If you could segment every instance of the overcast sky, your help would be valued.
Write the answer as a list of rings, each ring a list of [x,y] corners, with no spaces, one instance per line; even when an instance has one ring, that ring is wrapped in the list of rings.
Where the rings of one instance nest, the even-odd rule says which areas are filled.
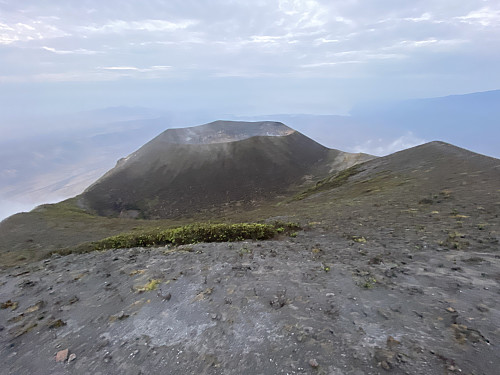
[[[356,103],[368,100],[427,97],[496,89],[500,87],[500,2],[496,0],[250,0],[139,0],[0,0],[0,109],[4,111],[52,111],[95,108],[110,105],[137,105],[189,110],[211,108],[237,114],[276,113],[345,113]]]

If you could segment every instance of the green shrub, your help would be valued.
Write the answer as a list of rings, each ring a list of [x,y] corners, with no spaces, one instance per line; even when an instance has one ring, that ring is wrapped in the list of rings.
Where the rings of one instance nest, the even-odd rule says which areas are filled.
[[[168,245],[180,245],[191,244],[201,242],[225,242],[240,241],[248,239],[257,240],[264,240],[272,238],[278,233],[287,232],[298,227],[298,225],[293,223],[275,223],[275,225],[255,223],[241,223],[237,224],[193,224],[180,227],[165,229],[159,228],[139,233],[126,233],[106,238],[97,242],[93,243],[93,249],[98,250],[117,248],[144,247]]]

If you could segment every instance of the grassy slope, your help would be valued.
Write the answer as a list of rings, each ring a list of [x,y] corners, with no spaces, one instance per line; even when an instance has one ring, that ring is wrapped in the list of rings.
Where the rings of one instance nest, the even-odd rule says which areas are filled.
[[[77,206],[73,198],[60,203],[43,205],[28,213],[20,213],[5,220],[0,224],[1,231],[0,241],[1,265],[13,265],[29,261],[42,259],[52,251],[92,241],[96,241],[109,236],[118,234],[125,231],[140,230],[152,226],[151,222],[140,220],[108,218],[88,214]],[[155,225],[172,226],[173,222],[167,221],[155,222]],[[176,224],[188,223],[190,220],[179,220]]]

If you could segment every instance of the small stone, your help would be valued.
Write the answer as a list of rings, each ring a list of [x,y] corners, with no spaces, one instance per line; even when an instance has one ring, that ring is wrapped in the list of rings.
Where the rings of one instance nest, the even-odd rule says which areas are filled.
[[[109,345],[110,343],[110,341],[105,337],[101,337],[97,343],[96,347],[98,350],[103,348]]]
[[[446,310],[447,311],[451,313],[453,313],[457,311],[455,309],[451,307],[447,307]]]
[[[310,334],[312,334],[313,330],[313,327],[304,327],[303,329],[305,333]]]
[[[169,301],[170,300],[172,296],[170,292],[164,292],[160,289],[157,293],[157,296],[165,301]]]
[[[488,312],[489,310],[489,308],[484,304],[480,304],[476,306],[477,310],[479,310],[481,312]]]
[[[122,311],[115,317],[119,320],[122,320],[128,318],[129,316],[127,313],[126,315],[124,311]]]
[[[66,325],[66,323],[60,319],[52,321],[51,321],[48,326],[51,329],[56,329],[62,327]]]
[[[72,353],[69,357],[68,359],[68,363],[69,363],[75,360],[76,358],[76,354]]]
[[[63,362],[67,360],[69,352],[69,349],[65,349],[58,352],[57,353],[55,358],[56,362]]]
[[[389,320],[391,317],[389,312],[388,311],[381,308],[379,308],[378,310],[377,308],[377,313],[386,320]]]
[[[394,351],[380,348],[377,348],[375,351],[374,356],[377,363],[383,368],[387,370],[391,368],[392,368],[392,364],[396,353]]]
[[[400,345],[400,341],[396,340],[394,337],[390,336],[388,336],[386,343],[387,347],[391,349],[399,345]]]
[[[381,363],[380,361],[380,365],[383,369],[387,370],[390,370],[391,368],[391,367],[387,361],[382,361]]]
[[[217,320],[217,321],[221,320],[221,316],[220,314],[212,313],[211,315],[211,319],[213,320]]]
[[[319,365],[316,359],[310,359],[309,361],[309,365],[314,368],[318,368],[319,366]]]

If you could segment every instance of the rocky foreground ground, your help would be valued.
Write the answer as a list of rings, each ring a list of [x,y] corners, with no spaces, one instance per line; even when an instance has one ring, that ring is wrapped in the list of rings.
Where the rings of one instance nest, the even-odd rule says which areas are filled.
[[[390,228],[380,229],[374,237],[347,236],[319,223],[311,223],[294,237],[285,237],[270,241],[208,244],[199,244],[177,248],[136,248],[50,258],[40,262],[4,270],[0,275],[0,342],[1,374],[353,374],[496,374],[500,363],[499,341],[500,337],[500,258],[497,251],[452,248],[423,239],[418,245]]]

